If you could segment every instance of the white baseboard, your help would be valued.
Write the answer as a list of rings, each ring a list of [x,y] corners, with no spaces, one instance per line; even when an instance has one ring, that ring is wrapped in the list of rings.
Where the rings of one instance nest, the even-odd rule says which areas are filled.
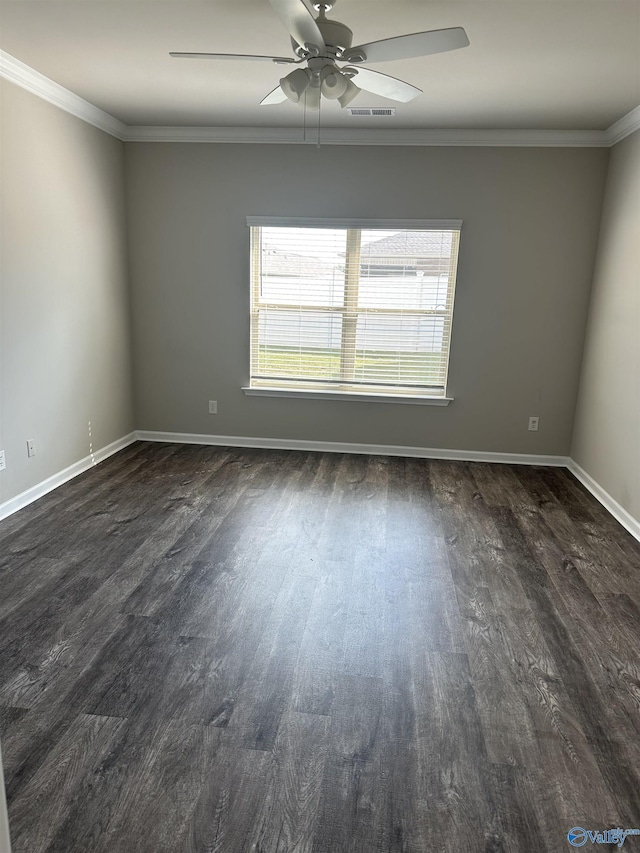
[[[16,512],[71,479],[138,440],[143,441],[222,446],[380,455],[458,461],[534,465],[553,467],[566,467],[631,535],[640,541],[640,523],[570,457],[529,454],[521,454],[385,445],[317,441],[183,433],[139,430],[119,439],[0,505],[0,521]]]
[[[75,477],[136,441],[136,434],[132,432],[87,456],[75,463],[0,505],[0,521],[30,504],[69,480]]]
[[[163,431],[136,431],[137,440],[176,443],[272,449],[329,452],[409,457],[458,461],[487,462],[564,467],[568,467],[568,457],[489,452],[372,444],[346,443],[290,439],[285,439],[164,432]]]
[[[636,519],[623,507],[598,483],[579,465],[573,459],[569,459],[567,466],[569,470],[627,531],[640,542],[640,521]]]

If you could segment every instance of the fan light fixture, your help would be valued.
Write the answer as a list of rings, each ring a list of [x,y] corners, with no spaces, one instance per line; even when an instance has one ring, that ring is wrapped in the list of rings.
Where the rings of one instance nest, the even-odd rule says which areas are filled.
[[[351,79],[347,79],[347,84],[344,92],[338,99],[340,106],[344,108],[355,99],[361,90]]]
[[[321,78],[321,89],[324,96],[329,99],[338,99],[346,93],[349,80],[339,69],[331,65],[327,65],[322,69]]]
[[[310,83],[310,76],[306,69],[298,68],[288,75],[280,79],[280,86],[283,92],[289,100],[295,103],[301,103],[301,100]]]

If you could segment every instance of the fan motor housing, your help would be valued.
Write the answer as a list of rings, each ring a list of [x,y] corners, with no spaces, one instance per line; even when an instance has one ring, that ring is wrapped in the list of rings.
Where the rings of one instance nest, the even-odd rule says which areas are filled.
[[[334,53],[339,54],[352,46],[353,34],[351,29],[340,22],[319,18],[316,23],[322,34],[326,46],[331,49],[332,54]]]

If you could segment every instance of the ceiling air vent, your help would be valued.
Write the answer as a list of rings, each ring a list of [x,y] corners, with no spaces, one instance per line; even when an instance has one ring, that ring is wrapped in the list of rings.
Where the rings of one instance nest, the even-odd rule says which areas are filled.
[[[347,111],[351,116],[362,117],[375,117],[379,116],[390,117],[395,116],[396,112],[395,108],[348,108]]]

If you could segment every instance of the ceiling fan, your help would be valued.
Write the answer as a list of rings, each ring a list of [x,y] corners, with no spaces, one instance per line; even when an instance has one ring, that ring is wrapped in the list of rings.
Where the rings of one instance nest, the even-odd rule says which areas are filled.
[[[422,93],[420,89],[391,76],[363,67],[361,63],[408,59],[466,47],[470,43],[462,26],[397,36],[352,47],[353,34],[350,28],[340,22],[326,18],[336,1],[321,0],[312,4],[318,15],[314,20],[308,0],[268,0],[290,35],[295,58],[272,56],[211,53],[171,52],[169,56],[181,58],[268,61],[276,64],[291,65],[302,65],[280,79],[278,86],[263,98],[261,105],[282,104],[286,99],[312,110],[319,110],[321,97],[336,100],[343,109],[363,90],[400,102],[409,102]]]

